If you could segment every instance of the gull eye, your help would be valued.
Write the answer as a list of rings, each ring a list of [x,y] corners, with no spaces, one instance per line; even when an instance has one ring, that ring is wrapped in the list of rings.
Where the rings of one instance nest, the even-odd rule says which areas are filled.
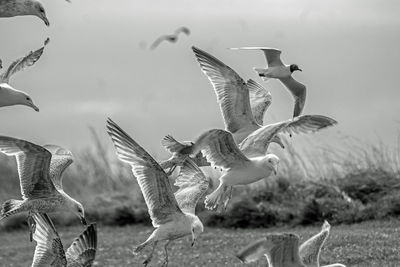
[[[31,100],[30,97],[26,97],[26,100],[30,101]]]

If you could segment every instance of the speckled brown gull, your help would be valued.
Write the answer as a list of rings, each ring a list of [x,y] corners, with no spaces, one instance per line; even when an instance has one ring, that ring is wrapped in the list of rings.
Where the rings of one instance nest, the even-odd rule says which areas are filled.
[[[345,267],[345,265],[338,263],[327,265],[320,265],[319,260],[319,255],[322,247],[329,234],[330,226],[328,222],[325,222],[322,227],[321,231],[306,241],[299,247],[299,238],[297,235],[290,233],[268,233],[262,238],[251,243],[247,246],[237,253],[237,257],[243,262],[247,263],[259,260],[262,256],[266,256],[268,261],[268,266],[273,267]]]
[[[33,101],[29,95],[19,90],[15,89],[8,84],[12,75],[29,67],[35,64],[39,59],[43,53],[44,48],[47,44],[49,39],[47,39],[42,47],[34,51],[32,51],[27,55],[16,60],[0,75],[0,107],[16,105],[23,105],[28,106],[32,108],[36,111],[39,111],[39,109],[33,102]]]
[[[36,223],[36,228],[33,234],[33,238],[37,243],[35,250],[33,261],[31,267],[38,267],[53,266],[62,267],[92,267],[95,258],[97,247],[97,235],[96,224],[90,224],[83,233],[78,236],[72,243],[70,247],[65,252],[60,238],[51,220],[47,214],[34,213],[33,218]]]
[[[0,0],[0,18],[31,15],[35,16],[43,20],[47,27],[50,25],[49,21],[47,18],[45,10],[42,3],[36,0]]]
[[[47,213],[61,211],[70,211],[80,217],[83,224],[86,224],[83,206],[78,202],[67,194],[62,190],[61,179],[62,172],[65,168],[56,159],[59,153],[55,153],[54,161],[52,161],[52,155],[48,150],[41,146],[22,140],[10,137],[0,136],[0,152],[10,156],[16,156],[21,189],[22,200],[17,200],[11,199],[3,203],[1,211],[0,220],[18,213],[28,211],[30,215],[33,212]],[[29,220],[29,224],[32,232],[35,226],[33,221]]]
[[[163,267],[168,265],[168,258],[167,247],[170,241],[189,235],[192,235],[192,247],[198,237],[204,230],[203,225],[200,220],[195,214],[195,205],[208,188],[208,181],[199,168],[190,160],[185,162],[182,167],[180,176],[176,181],[176,185],[180,188],[174,196],[171,185],[167,175],[160,166],[151,156],[111,119],[107,119],[107,131],[113,142],[119,159],[131,165],[133,173],[139,184],[147,206],[153,226],[156,228],[146,241],[141,244],[134,250],[134,254],[140,253],[147,245],[152,245],[151,253],[143,263],[145,266],[150,262],[155,248],[159,241],[167,241],[164,247],[166,257],[163,263]]]

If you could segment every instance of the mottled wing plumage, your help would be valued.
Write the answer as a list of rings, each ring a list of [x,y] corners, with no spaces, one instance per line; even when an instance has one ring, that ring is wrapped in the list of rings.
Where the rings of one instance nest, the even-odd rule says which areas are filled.
[[[282,131],[290,123],[286,121],[282,122],[273,124],[265,126],[257,130],[252,133],[241,142],[238,146],[241,151],[248,157],[254,157],[264,155],[266,154],[270,143],[274,141],[274,137],[276,137],[278,133]]]
[[[193,50],[202,70],[210,81],[214,88],[223,117],[226,129],[232,133],[234,133],[243,128],[250,127],[252,128],[258,126],[253,116],[250,105],[249,91],[245,82],[236,72],[219,60],[207,53],[195,47],[192,47]]]
[[[179,187],[179,191],[175,192],[175,197],[182,211],[193,214],[195,214],[195,209],[196,205],[200,198],[204,195],[208,188],[209,184],[208,180],[204,174],[199,168],[191,159],[187,159],[181,167],[179,175],[176,179],[174,185]]]
[[[235,143],[231,133],[220,129],[214,129],[206,132],[201,135],[195,142],[195,150],[201,150],[203,154],[211,164],[212,167],[216,166],[225,169],[229,169],[235,166],[245,165],[251,161],[239,150],[239,149]]]
[[[303,263],[309,267],[320,267],[319,262],[320,252],[325,242],[329,235],[330,231],[330,224],[326,221],[325,221],[320,232],[304,242],[300,247],[299,250],[300,257]]]
[[[57,189],[58,190],[63,190],[62,179],[62,175],[65,170],[73,161],[73,157],[72,153],[68,150],[58,146],[54,145],[45,145],[44,148],[51,152],[52,155],[50,165],[50,177],[54,185]]]
[[[55,192],[56,190],[50,178],[49,169],[51,157],[51,153],[49,151],[42,147],[26,141],[14,138],[4,136],[0,136],[0,152],[1,152],[9,156],[16,156],[21,187],[21,191],[23,198],[34,198],[47,197]]]
[[[66,256],[68,264],[68,267],[91,267],[95,259],[97,247],[97,237],[96,224],[90,224],[87,228],[80,236],[76,238],[66,252]]]
[[[263,119],[266,111],[271,104],[272,102],[272,98],[271,93],[266,90],[263,86],[251,79],[249,79],[247,83],[247,86],[249,90],[250,96],[250,103],[253,115],[255,120],[259,125],[263,125]]]
[[[171,221],[173,216],[177,213],[182,213],[175,198],[168,178],[166,174],[157,162],[138,144],[125,132],[115,123],[110,119],[107,120],[107,130],[113,142],[120,160],[128,163],[131,165],[133,173],[136,177],[146,202],[150,216],[155,227],[165,223]]]
[[[285,122],[288,122],[287,127],[286,127],[282,129],[282,133],[292,134],[307,133],[313,133],[322,129],[332,126],[336,125],[338,122],[335,120],[329,117],[321,115],[304,115],[297,117],[292,120],[288,120]]]
[[[47,43],[45,42],[44,46],[34,51],[32,51],[27,55],[16,60],[9,66],[5,72],[0,75],[0,83],[9,83],[9,80],[12,75],[19,71],[21,71],[33,65],[38,61],[42,54]]]
[[[281,78],[279,79],[287,88],[290,91],[294,98],[295,102],[293,114],[293,117],[297,117],[297,116],[301,115],[302,112],[305,104],[306,96],[306,86],[301,83],[297,81],[292,77],[291,76],[286,78]]]
[[[33,217],[36,223],[36,227],[33,234],[33,238],[37,243],[32,264],[32,267],[55,266],[53,267],[67,266],[67,263],[62,243],[51,220],[47,214],[34,213]]]

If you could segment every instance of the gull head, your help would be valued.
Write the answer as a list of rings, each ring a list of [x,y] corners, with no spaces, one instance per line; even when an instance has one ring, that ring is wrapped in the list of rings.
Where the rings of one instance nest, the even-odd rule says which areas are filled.
[[[295,71],[302,71],[302,69],[300,69],[298,65],[294,64],[291,64],[290,67],[290,72],[293,73]]]
[[[83,205],[75,200],[71,199],[71,200],[68,205],[70,210],[76,215],[80,218],[81,222],[83,225],[87,225],[86,219],[85,218],[85,214],[84,210]]]
[[[200,220],[198,218],[197,221],[196,219],[192,225],[191,231],[192,237],[192,241],[191,246],[194,246],[195,242],[200,234],[204,231],[204,227]]]
[[[5,83],[1,83],[3,84],[0,84],[0,106],[1,106],[24,105],[33,108],[36,112],[37,110],[38,113],[39,109],[33,102],[33,101],[29,95],[21,91],[15,89],[9,85]]]
[[[275,175],[277,175],[279,163],[280,161],[279,157],[273,154],[267,154],[264,159],[264,161],[268,168],[269,169],[273,171]]]
[[[27,0],[28,3],[31,2],[31,8],[30,6],[31,13],[28,15],[33,15],[38,17],[43,20],[46,26],[49,26],[50,24],[48,19],[47,18],[45,10],[41,2],[40,2],[36,0]]]

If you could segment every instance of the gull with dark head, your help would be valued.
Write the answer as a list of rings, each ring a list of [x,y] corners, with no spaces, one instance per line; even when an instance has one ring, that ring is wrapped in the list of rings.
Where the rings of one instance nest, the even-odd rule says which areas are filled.
[[[31,267],[57,266],[58,267],[92,267],[95,258],[97,247],[97,235],[96,224],[90,224],[83,233],[78,236],[72,243],[65,253],[64,248],[60,238],[48,214],[34,213],[33,218],[36,224],[36,228],[33,234],[33,238],[37,243],[35,250],[33,261]]]
[[[72,153],[54,145],[47,146],[47,148],[22,140],[10,137],[0,136],[0,152],[10,156],[16,156],[21,189],[22,200],[11,199],[3,203],[0,216],[0,220],[20,212],[28,211],[29,215],[28,219],[32,238],[32,233],[35,227],[35,222],[32,220],[31,213],[47,213],[61,211],[70,211],[75,214],[80,218],[82,223],[86,225],[83,205],[64,192],[62,185],[62,177],[63,171],[72,163]]]
[[[236,50],[260,50],[264,52],[267,62],[267,68],[253,68],[263,80],[267,80],[271,78],[279,79],[286,87],[290,91],[294,98],[295,102],[293,117],[300,116],[304,107],[306,96],[306,86],[301,83],[297,81],[291,76],[294,71],[303,71],[296,64],[286,65],[282,62],[280,56],[281,50],[273,48],[263,47],[241,47],[239,48],[230,48]]]
[[[297,235],[290,233],[271,233],[267,234],[262,238],[253,242],[238,252],[236,256],[243,262],[247,263],[257,261],[264,255],[267,259],[269,267],[345,267],[345,265],[338,263],[327,265],[320,265],[319,260],[319,255],[322,247],[329,234],[330,228],[329,223],[325,221],[320,232],[309,239],[299,246],[299,238]]]
[[[191,156],[197,155],[200,151],[206,158],[208,162],[210,162],[212,167],[217,167],[222,169],[222,174],[219,179],[220,183],[216,190],[206,197],[205,204],[206,208],[211,209],[217,209],[222,206],[226,208],[231,196],[233,186],[250,184],[264,178],[269,177],[272,173],[276,174],[279,162],[279,158],[273,154],[269,154],[258,157],[250,158],[246,157],[240,150],[235,143],[231,133],[221,129],[212,129],[201,134],[191,146],[183,146],[172,137],[168,136],[164,139],[164,143],[171,147],[182,148],[175,152],[170,160],[175,164],[183,162]]]
[[[146,241],[141,244],[134,250],[134,254],[139,254],[147,245],[152,245],[152,250],[150,254],[142,264],[147,265],[151,260],[157,243],[161,241],[167,241],[164,247],[166,257],[163,263],[163,267],[168,265],[168,258],[167,247],[171,241],[189,235],[192,237],[192,247],[204,228],[200,220],[195,214],[195,208],[198,201],[204,194],[208,187],[208,180],[201,171],[190,159],[185,161],[182,165],[179,176],[174,184],[180,188],[174,195],[172,189],[168,176],[160,166],[151,156],[111,119],[107,119],[107,131],[111,138],[114,144],[118,158],[122,161],[131,165],[132,171],[138,182],[145,200],[154,227],[156,228]]]
[[[223,118],[225,126],[225,130],[231,132],[236,143],[240,149],[246,149],[245,153],[249,156],[254,156],[249,153],[251,147],[249,144],[257,142],[263,146],[254,147],[258,152],[264,149],[261,154],[265,154],[268,146],[270,142],[275,142],[282,146],[283,144],[278,135],[280,133],[312,133],[324,128],[335,125],[337,122],[329,117],[318,115],[303,115],[291,120],[283,121],[272,125],[262,126],[264,114],[272,102],[272,98],[269,92],[262,86],[251,79],[246,82],[231,68],[213,56],[193,46],[193,50],[202,70],[210,81],[214,88]],[[247,138],[245,144],[240,144]]]
[[[8,84],[12,75],[29,67],[35,64],[39,59],[43,53],[44,48],[47,44],[49,39],[47,39],[42,47],[34,51],[32,51],[27,55],[16,60],[0,75],[0,107],[6,106],[19,105],[24,105],[32,108],[36,111],[39,111],[39,109],[33,102],[33,101],[29,95],[19,90],[15,89]]]

